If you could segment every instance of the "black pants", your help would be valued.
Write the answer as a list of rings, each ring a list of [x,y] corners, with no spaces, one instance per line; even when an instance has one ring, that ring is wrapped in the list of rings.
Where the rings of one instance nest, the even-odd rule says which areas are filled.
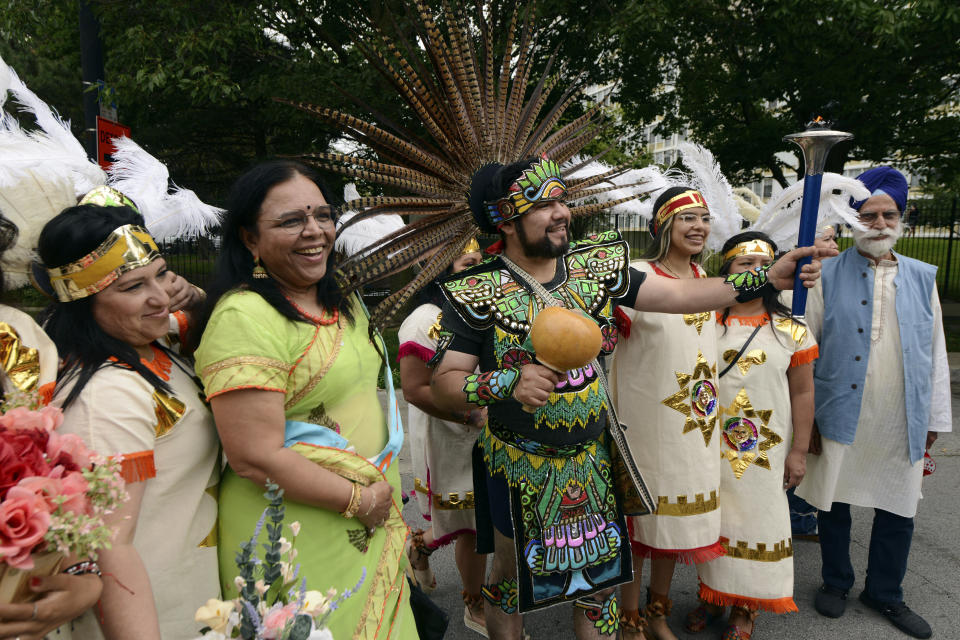
[[[879,509],[875,509],[869,549],[865,591],[874,600],[884,604],[898,604],[903,601],[902,582],[905,575],[914,526],[914,518],[907,518]],[[830,511],[819,511],[818,516],[819,533],[822,559],[822,577],[825,584],[835,588],[847,591],[854,586],[855,576],[849,553],[851,525],[850,505],[834,501]]]

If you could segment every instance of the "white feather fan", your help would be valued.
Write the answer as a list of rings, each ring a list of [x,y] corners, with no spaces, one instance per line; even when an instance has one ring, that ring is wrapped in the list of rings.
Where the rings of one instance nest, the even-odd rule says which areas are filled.
[[[223,210],[203,203],[193,191],[172,185],[173,191],[169,190],[169,173],[166,166],[129,138],[122,137],[114,140],[116,150],[112,153],[113,163],[108,172],[109,184],[133,200],[144,217],[146,225],[152,236],[159,242],[175,238],[197,235],[216,225]]]
[[[683,142],[678,145],[683,165],[689,170],[689,185],[701,193],[708,207],[712,221],[710,232],[706,246],[717,252],[727,239],[741,231],[743,220],[731,186],[711,152],[703,147],[687,142]]]
[[[764,232],[782,249],[787,249],[797,246],[804,181],[801,180],[784,190],[765,205],[751,229]],[[846,223],[859,230],[865,229],[857,217],[857,212],[849,206],[849,199],[860,200],[869,197],[870,192],[860,181],[834,173],[825,172],[822,177],[817,229],[825,225],[837,223]]]
[[[598,184],[595,188],[618,184],[618,189],[586,196],[599,202],[610,202],[639,193],[645,194],[640,197],[611,207],[607,212],[613,214],[639,215],[649,220],[652,213],[652,194],[669,186],[664,176],[657,167],[652,166],[641,169],[629,169]],[[585,179],[611,171],[613,167],[595,159],[566,177],[573,179]],[[584,161],[578,156],[574,156],[564,167],[577,166]]]

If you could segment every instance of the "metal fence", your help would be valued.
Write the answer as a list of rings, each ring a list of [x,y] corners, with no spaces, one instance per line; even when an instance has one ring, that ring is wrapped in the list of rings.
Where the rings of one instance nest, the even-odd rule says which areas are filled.
[[[960,301],[960,246],[955,246],[960,240],[960,216],[958,196],[934,201],[920,200],[910,203],[904,219],[907,228],[895,249],[900,253],[938,266],[937,284],[942,298]],[[162,244],[161,249],[171,268],[199,286],[205,286],[213,272],[217,251],[216,240],[202,237]],[[574,235],[580,236],[607,228],[618,228],[631,247],[631,257],[638,258],[653,240],[647,231],[646,222],[638,216],[609,214],[574,223]],[[390,290],[386,286],[370,292],[369,301],[374,303]],[[839,242],[842,250],[851,245],[850,231],[844,229]],[[714,255],[704,260],[708,271],[714,272],[718,265],[718,257]],[[911,216],[909,207],[917,204],[918,213]]]

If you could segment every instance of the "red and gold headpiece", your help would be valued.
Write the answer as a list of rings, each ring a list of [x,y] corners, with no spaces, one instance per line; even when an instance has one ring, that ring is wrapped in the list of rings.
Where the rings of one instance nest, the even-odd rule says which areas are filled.
[[[725,253],[722,261],[727,262],[741,256],[752,256],[756,255],[768,257],[775,260],[775,254],[772,246],[763,240],[753,239],[739,243]]]
[[[661,227],[668,219],[677,214],[690,209],[697,208],[709,209],[701,193],[697,190],[689,189],[669,199],[654,213],[653,222],[653,232],[655,236]]]

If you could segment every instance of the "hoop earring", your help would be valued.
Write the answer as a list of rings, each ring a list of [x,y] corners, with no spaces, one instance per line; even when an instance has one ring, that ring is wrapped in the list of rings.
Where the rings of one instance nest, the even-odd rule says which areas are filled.
[[[265,279],[269,278],[269,276],[257,257],[255,260],[255,266],[252,273],[252,277],[255,279]]]

